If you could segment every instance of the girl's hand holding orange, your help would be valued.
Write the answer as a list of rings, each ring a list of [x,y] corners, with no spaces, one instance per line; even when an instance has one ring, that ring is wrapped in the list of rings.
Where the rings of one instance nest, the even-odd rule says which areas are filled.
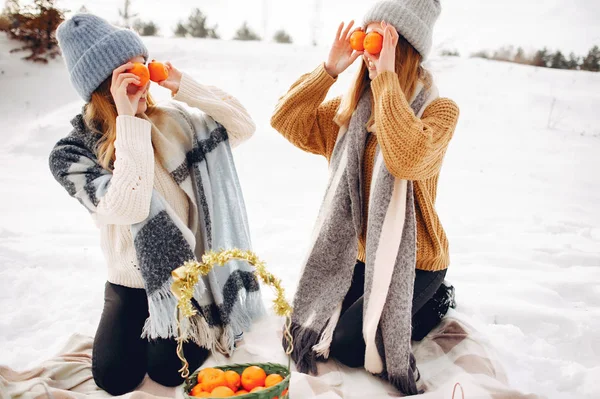
[[[358,28],[351,32],[354,21],[351,21],[344,30],[344,23],[342,22],[339,27],[333,44],[330,51],[325,67],[326,71],[333,77],[335,78],[349,67],[362,53],[362,51],[357,51],[352,48],[350,41],[351,36],[356,32],[362,28]]]
[[[137,83],[134,83],[136,86],[143,87],[148,83],[150,79],[150,75],[148,69],[145,64],[139,62],[135,62],[130,69],[127,70],[127,72],[136,75],[141,80]]]
[[[133,73],[129,72],[134,66],[134,63],[126,63],[113,71],[110,89],[117,111],[118,115],[135,116],[140,98],[141,98],[145,91],[143,88],[136,88],[136,86],[142,86],[140,77]],[[130,89],[131,84],[134,90]]]
[[[395,72],[395,68],[396,48],[399,38],[398,32],[396,30],[393,26],[382,21],[381,25],[383,30],[383,45],[376,64],[378,74],[388,71]]]
[[[155,60],[152,60],[148,65],[148,69],[150,77],[150,80],[157,83],[163,81],[167,79],[169,74],[166,65],[162,63]]]
[[[168,76],[165,80],[158,82],[159,85],[170,90],[171,90],[173,96],[177,93],[179,89],[182,76],[182,72],[180,71],[171,64],[171,62],[167,62],[164,64],[168,72]]]
[[[132,83],[138,86],[144,87],[150,80],[170,90],[174,96],[178,92],[182,76],[182,73],[169,62],[162,63],[152,60],[147,66],[141,63],[128,64],[129,66],[128,73],[135,75],[139,78],[139,81]]]

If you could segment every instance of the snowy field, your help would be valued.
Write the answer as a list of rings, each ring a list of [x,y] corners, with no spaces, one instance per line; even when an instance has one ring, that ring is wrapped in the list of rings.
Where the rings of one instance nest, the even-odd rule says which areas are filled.
[[[521,390],[543,394],[551,398],[600,398],[600,115],[600,73],[560,71],[473,59],[435,58],[430,62],[442,94],[455,100],[461,108],[461,119],[442,170],[437,206],[450,240],[452,261],[447,278],[456,286],[458,311],[491,340],[501,355],[513,385]],[[24,370],[56,352],[73,332],[93,335],[102,309],[105,266],[99,246],[99,235],[86,211],[55,182],[47,167],[47,156],[54,143],[70,131],[69,121],[83,106],[70,85],[61,60],[44,66],[26,64],[7,51],[12,45],[1,35],[0,40],[0,188],[0,363]],[[326,183],[326,160],[303,153],[281,138],[268,124],[278,98],[303,73],[310,71],[326,58],[327,49],[269,44],[173,39],[151,39],[146,41],[153,58],[170,61],[202,82],[219,86],[242,100],[259,126],[254,138],[236,151],[236,160],[247,203],[255,249],[285,283],[290,299],[298,278],[300,266]],[[331,95],[343,94],[353,74],[348,72],[332,90]],[[167,100],[168,93],[156,85],[154,95]]]

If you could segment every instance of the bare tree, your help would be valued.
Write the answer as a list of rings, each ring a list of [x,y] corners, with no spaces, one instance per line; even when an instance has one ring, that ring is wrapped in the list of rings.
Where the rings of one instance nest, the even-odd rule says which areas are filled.
[[[56,37],[56,29],[64,19],[64,10],[56,8],[55,4],[57,0],[35,0],[32,5],[23,8],[10,8],[16,5],[18,7],[18,2],[14,1],[7,5],[6,15],[9,23],[7,33],[10,38],[23,42],[23,46],[10,51],[17,52],[28,51],[31,53],[23,59],[36,62],[46,63],[60,54]]]
[[[119,14],[123,21],[123,25],[126,27],[131,27],[130,20],[138,16],[138,14],[132,14],[130,9],[131,5],[131,1],[129,0],[125,0],[124,2],[124,6],[122,10],[119,10]]]

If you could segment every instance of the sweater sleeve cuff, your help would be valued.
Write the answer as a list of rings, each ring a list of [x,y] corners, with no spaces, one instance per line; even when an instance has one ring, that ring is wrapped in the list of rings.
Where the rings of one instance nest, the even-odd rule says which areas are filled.
[[[118,116],[116,121],[117,139],[115,143],[115,147],[120,148],[131,148],[138,149],[142,148],[150,141],[151,133],[151,123],[148,121],[137,117],[129,116]]]
[[[337,80],[337,77],[335,78],[328,73],[325,68],[324,63],[322,63],[309,75],[308,80],[312,83],[311,86],[319,90],[327,91]]]
[[[181,78],[180,85],[178,92],[173,97],[174,100],[183,102],[189,104],[196,99],[214,95],[211,90],[207,87],[195,81],[189,74],[183,73]],[[223,97],[222,100],[226,100]]]

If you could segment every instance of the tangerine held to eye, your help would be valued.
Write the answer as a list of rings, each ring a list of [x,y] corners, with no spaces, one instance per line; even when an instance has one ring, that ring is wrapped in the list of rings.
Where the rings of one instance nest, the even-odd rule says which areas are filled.
[[[152,60],[148,65],[149,75],[150,79],[154,82],[159,82],[163,81],[167,79],[169,75],[168,70],[163,63]]]
[[[364,40],[366,36],[365,32],[361,30],[357,30],[351,35],[350,40],[350,44],[352,49],[358,51],[363,51],[364,49]]]
[[[366,35],[364,42],[364,50],[373,55],[379,54],[381,52],[383,44],[383,36],[377,32],[371,32]]]
[[[140,63],[134,63],[132,68],[128,70],[128,72],[136,75],[140,78],[140,82],[139,83],[135,83],[135,85],[142,87],[144,87],[148,82],[150,78],[150,76],[148,68],[144,64]]]

